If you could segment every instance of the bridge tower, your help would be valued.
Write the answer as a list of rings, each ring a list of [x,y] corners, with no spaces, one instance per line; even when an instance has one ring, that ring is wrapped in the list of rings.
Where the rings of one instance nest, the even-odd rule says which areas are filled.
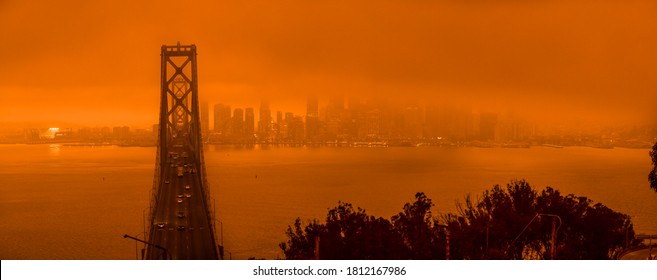
[[[161,82],[158,145],[154,181],[151,199],[149,233],[145,233],[149,239],[145,259],[218,259],[218,252],[215,240],[214,213],[210,211],[210,198],[204,163],[199,110],[196,50],[196,45],[178,45],[172,46],[163,45],[161,49]]]
[[[159,135],[161,151],[168,154],[167,148],[173,144],[184,145],[190,147],[196,159],[201,161],[202,149],[202,143],[199,112],[196,49],[196,45],[181,46],[178,42],[178,46],[162,46],[161,59],[161,102],[159,126]],[[160,157],[160,168],[166,164],[166,157]]]

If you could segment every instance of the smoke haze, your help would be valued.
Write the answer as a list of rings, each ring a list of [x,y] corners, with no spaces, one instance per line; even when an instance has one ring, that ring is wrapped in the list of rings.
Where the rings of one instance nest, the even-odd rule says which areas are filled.
[[[561,122],[576,120],[613,124],[656,124],[657,78],[654,74],[657,63],[657,3],[650,1],[251,1],[244,3],[233,1],[87,1],[9,1],[0,2],[0,28],[2,63],[0,70],[0,107],[5,113],[0,122],[43,121],[56,120],[74,123],[147,125],[156,123],[159,104],[160,46],[164,44],[196,44],[198,48],[200,97],[211,104],[220,103],[257,107],[261,99],[268,99],[273,109],[304,113],[306,96],[318,95],[321,103],[335,93],[351,98],[383,98],[404,102],[426,102],[464,106],[480,111],[514,111],[533,119]]]

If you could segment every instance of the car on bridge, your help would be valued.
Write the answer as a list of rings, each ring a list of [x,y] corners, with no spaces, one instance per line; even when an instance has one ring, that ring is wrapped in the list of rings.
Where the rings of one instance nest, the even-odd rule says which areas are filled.
[[[184,212],[178,212],[177,215],[178,218],[184,218],[185,216]]]

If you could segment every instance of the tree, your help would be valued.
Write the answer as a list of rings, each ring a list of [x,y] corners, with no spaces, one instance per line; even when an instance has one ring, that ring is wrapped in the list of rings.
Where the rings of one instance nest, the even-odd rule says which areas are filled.
[[[423,193],[416,193],[416,202],[404,204],[403,211],[392,217],[392,222],[387,219],[367,215],[365,209],[355,208],[349,203],[339,202],[335,208],[329,210],[325,223],[319,224],[315,221],[311,222],[303,229],[298,217],[293,226],[289,226],[286,233],[288,237],[287,241],[279,244],[285,255],[286,259],[313,259],[316,254],[316,241],[319,237],[319,258],[324,259],[422,259],[445,258],[444,236],[444,232],[434,226],[434,220],[430,210],[434,203]]]
[[[550,254],[553,220],[558,227],[556,232],[557,259],[609,259],[625,247],[627,240],[634,240],[634,232],[629,216],[614,211],[601,204],[591,205],[592,201],[584,197],[579,197],[571,194],[564,196],[558,190],[548,187],[538,193],[524,180],[510,182],[505,189],[497,185],[482,194],[482,198],[475,203],[468,196],[464,207],[460,207],[458,216],[450,214],[443,217],[449,228],[454,241],[452,245],[454,258],[473,259],[549,259]]]
[[[650,183],[650,187],[655,191],[657,192],[657,142],[656,142],[649,153],[650,156],[652,160],[652,163],[653,167],[649,174],[648,178]]]
[[[283,251],[286,259],[293,260],[314,259],[315,255],[315,240],[322,227],[315,221],[310,222],[303,230],[302,227],[300,218],[296,218],[293,229],[292,226],[288,226],[286,233],[289,239],[288,239],[287,243],[280,243],[279,246]]]
[[[315,221],[310,222],[303,230],[299,218],[295,220],[294,228],[290,226],[287,230],[288,241],[278,245],[284,252],[286,259],[314,259],[316,255],[316,242],[319,238],[319,259],[400,259],[407,255],[401,238],[393,228],[391,222],[385,219],[367,215],[365,210],[360,208],[354,209],[350,203],[339,202],[338,206],[329,210],[324,224],[319,224]]]
[[[299,218],[286,231],[289,240],[279,244],[287,259],[314,259],[318,254],[321,259],[446,259],[446,232],[450,237],[450,259],[551,259],[552,237],[556,237],[556,259],[609,259],[635,241],[633,227],[629,216],[612,210],[599,203],[595,204],[589,199],[571,194],[564,195],[549,186],[539,192],[524,180],[513,180],[504,187],[496,185],[474,201],[468,194],[463,205],[457,204],[458,214],[448,213],[435,218],[430,210],[435,204],[422,192],[415,194],[415,201],[404,205],[403,210],[389,220],[368,215],[364,209],[354,207],[348,203],[339,202],[337,207],[329,210],[324,224],[313,220],[303,227]]]
[[[396,259],[400,257],[401,253],[401,240],[393,229],[391,224],[388,220],[367,215],[365,210],[361,208],[354,210],[352,204],[340,202],[338,206],[329,210],[323,232],[320,230],[320,259]]]
[[[412,259],[428,259],[445,258],[443,252],[445,252],[444,245],[440,242],[445,239],[440,237],[438,228],[434,226],[434,219],[431,212],[431,207],[435,205],[424,193],[420,192],[415,195],[416,202],[412,203],[406,203],[402,209],[404,210],[391,218],[392,223],[395,229],[401,236],[408,253],[407,258]]]

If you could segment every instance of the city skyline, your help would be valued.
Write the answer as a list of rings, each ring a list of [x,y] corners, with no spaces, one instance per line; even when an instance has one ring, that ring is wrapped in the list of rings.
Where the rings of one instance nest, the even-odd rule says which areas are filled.
[[[657,61],[657,2],[651,0],[535,1],[258,0],[243,2],[202,0],[145,2],[64,0],[32,2],[9,0],[0,2],[0,52],[7,54],[0,69],[0,140],[3,214],[0,259],[132,259],[155,259],[188,260],[213,259],[417,260],[484,259],[655,259],[652,246],[657,230],[657,114],[657,77],[652,74]]]
[[[589,146],[605,148],[620,147],[648,147],[657,137],[657,129],[651,126],[631,124],[622,126],[594,125],[583,122],[566,125],[534,122],[512,111],[500,112],[489,111],[477,112],[466,107],[447,104],[430,104],[415,102],[399,104],[383,99],[354,100],[336,96],[321,104],[316,96],[309,95],[306,100],[306,114],[296,114],[287,110],[271,110],[269,100],[260,101],[260,107],[235,107],[231,104],[212,104],[200,102],[200,123],[205,143],[218,144],[240,143],[245,144],[279,144],[292,143],[319,144],[362,145],[361,141],[382,141],[381,145],[461,145],[488,146],[493,143],[507,147],[528,147],[532,145],[553,144],[571,146]],[[35,143],[48,142],[112,144],[127,146],[151,146],[156,144],[156,124],[146,127],[121,125],[44,127],[34,126],[24,127],[0,134],[0,143]]]

